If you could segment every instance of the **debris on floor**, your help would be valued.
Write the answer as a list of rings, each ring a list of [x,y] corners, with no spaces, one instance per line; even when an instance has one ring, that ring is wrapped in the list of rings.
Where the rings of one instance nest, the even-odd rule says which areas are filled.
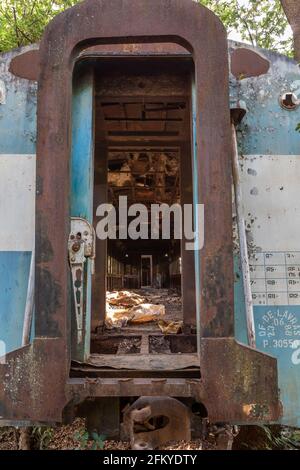
[[[141,340],[138,338],[132,338],[128,337],[130,338],[123,338],[118,347],[117,354],[133,354],[138,353],[140,352]]]
[[[132,323],[145,323],[159,320],[160,318],[161,317],[165,315],[165,309],[164,305],[156,305],[147,303],[143,303],[131,309],[131,314],[132,312],[133,316],[130,321]]]
[[[160,354],[170,354],[171,352],[171,347],[169,339],[164,337],[165,336],[150,336],[149,341],[149,349],[151,353]]]
[[[119,328],[123,328],[129,325],[133,326],[151,323],[156,324],[164,334],[176,334],[180,332],[182,327],[181,297],[177,292],[166,289],[141,289],[138,291],[128,290],[107,292],[106,303],[106,316],[105,325],[108,330]]]
[[[129,321],[132,317],[132,315],[130,312],[130,307],[129,309],[123,308],[120,309],[116,308],[112,308],[107,302],[106,306],[106,310],[105,327],[108,329],[118,328],[122,328],[126,326]]]
[[[106,317],[106,325],[107,329],[125,327],[128,323],[133,324],[141,324],[160,320],[165,314],[165,309],[164,305],[160,304],[147,303],[146,298],[132,291],[116,291],[116,292],[107,292]]]
[[[181,321],[173,321],[159,320],[158,323],[158,325],[160,329],[164,335],[169,334],[178,334],[182,332],[183,322]]]
[[[138,294],[133,291],[114,291],[110,292],[108,291],[106,295],[106,298],[109,305],[112,306],[132,307],[140,304],[144,302],[145,302],[145,298],[142,296]]]

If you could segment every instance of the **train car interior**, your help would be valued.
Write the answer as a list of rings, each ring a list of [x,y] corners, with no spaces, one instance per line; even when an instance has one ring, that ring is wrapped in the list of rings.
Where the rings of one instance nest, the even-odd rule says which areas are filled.
[[[96,215],[99,204],[111,204],[116,210],[115,233],[106,240],[96,239],[95,273],[92,279],[91,322],[91,354],[88,362],[92,369],[85,368],[83,373],[111,375],[125,373],[127,377],[131,370],[134,374],[199,376],[199,358],[197,354],[195,292],[195,272],[194,251],[187,250],[182,218],[178,215],[177,208],[193,202],[191,111],[192,107],[191,98],[193,67],[191,59],[131,58],[93,60],[94,112],[94,168],[93,221],[95,229],[100,218]],[[163,235],[164,224],[162,212],[153,217],[153,205],[169,207],[170,235]],[[138,234],[132,239],[128,234],[121,215],[121,209],[126,211],[128,228],[133,227]],[[182,240],[178,234],[179,223],[183,234]],[[143,220],[139,209],[143,205]],[[79,373],[82,368],[73,366]]]

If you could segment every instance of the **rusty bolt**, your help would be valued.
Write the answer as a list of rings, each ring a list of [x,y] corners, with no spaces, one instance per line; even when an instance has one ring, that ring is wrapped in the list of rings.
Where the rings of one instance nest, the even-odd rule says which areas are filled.
[[[80,246],[81,246],[79,242],[77,242],[73,244],[72,247],[72,251],[76,253],[80,250]]]
[[[300,101],[295,93],[291,92],[285,92],[280,98],[280,103],[281,107],[287,110],[294,110],[299,107]]]

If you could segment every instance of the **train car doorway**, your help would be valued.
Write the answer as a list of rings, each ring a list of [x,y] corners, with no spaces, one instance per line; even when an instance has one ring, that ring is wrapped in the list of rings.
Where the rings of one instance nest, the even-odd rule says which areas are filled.
[[[103,239],[96,238],[95,272],[91,279],[91,337],[89,362],[103,370],[138,369],[145,368],[151,375],[159,370],[169,371],[171,375],[179,370],[193,376],[198,374],[198,363],[196,334],[195,277],[194,252],[186,249],[182,218],[177,218],[176,208],[193,203],[191,116],[191,97],[193,66],[191,59],[134,58],[118,59],[90,60],[79,67],[79,78],[85,69],[92,70],[94,155],[93,164],[93,225],[97,232],[99,205],[108,204],[116,210],[114,236]],[[132,206],[138,210],[142,204],[148,216],[147,220],[139,221],[139,237],[131,238],[128,230],[124,236],[124,222],[120,214],[125,200],[128,228],[134,221]],[[162,234],[162,213],[158,214],[158,237],[153,237],[151,219],[153,204],[169,208],[170,233],[168,238]],[[175,226],[180,223],[183,236],[179,238]]]

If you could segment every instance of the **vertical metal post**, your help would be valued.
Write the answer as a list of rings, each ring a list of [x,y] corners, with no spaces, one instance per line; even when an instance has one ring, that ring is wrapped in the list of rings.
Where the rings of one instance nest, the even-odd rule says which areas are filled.
[[[242,193],[239,172],[238,149],[236,131],[233,121],[231,125],[232,130],[233,154],[232,168],[233,170],[233,178],[238,229],[239,238],[240,254],[244,290],[247,326],[248,341],[251,347],[255,348],[255,329],[253,309],[253,304],[251,288],[250,272],[245,225],[245,221],[243,212]]]
[[[33,249],[31,257],[28,286],[25,310],[23,327],[22,342],[22,346],[26,346],[30,341],[30,337],[31,331],[32,321],[34,306],[34,297],[35,275],[35,249]]]

